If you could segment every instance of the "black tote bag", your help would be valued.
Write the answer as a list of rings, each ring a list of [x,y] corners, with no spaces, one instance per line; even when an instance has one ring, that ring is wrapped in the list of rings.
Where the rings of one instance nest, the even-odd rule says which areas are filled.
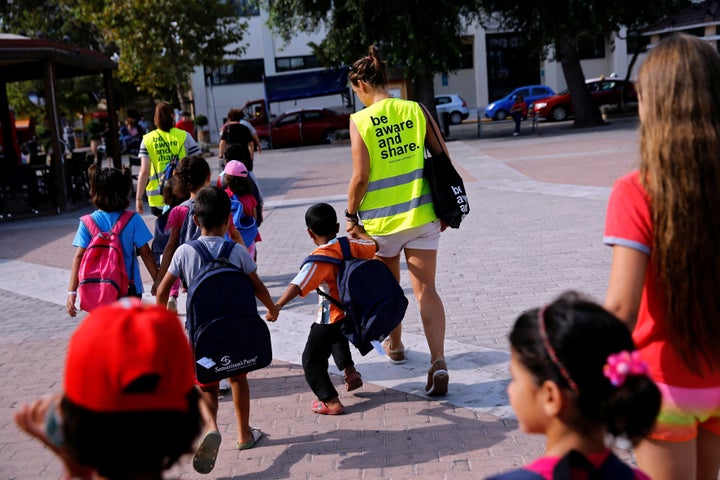
[[[451,228],[459,228],[463,218],[471,211],[463,181],[445,151],[441,149],[439,153],[434,154],[428,149],[426,141],[426,150],[428,154],[425,158],[423,176],[429,182],[435,212],[438,217]],[[442,143],[439,136],[433,124],[429,124],[440,145]],[[427,121],[430,122],[427,112],[423,106]]]

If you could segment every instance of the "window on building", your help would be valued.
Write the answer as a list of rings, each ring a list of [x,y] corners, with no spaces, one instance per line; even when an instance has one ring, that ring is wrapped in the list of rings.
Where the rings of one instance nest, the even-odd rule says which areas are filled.
[[[282,57],[276,57],[275,62],[277,72],[284,72],[296,70],[301,70],[321,67],[321,66],[316,56],[312,55],[308,55],[304,56]]]
[[[463,42],[461,46],[461,69],[474,69],[473,54],[473,50],[472,37],[469,37],[469,42],[467,43]]]
[[[629,55],[633,55],[637,50],[639,53],[643,53],[647,51],[647,48],[650,43],[651,37],[647,35],[643,35],[632,33],[628,35],[626,42],[626,53]]]
[[[235,14],[238,16],[244,17],[259,16],[259,9],[258,2],[254,0],[229,0],[233,6],[235,10]]]
[[[586,59],[601,58],[605,58],[605,39],[603,35],[591,36],[586,36],[578,38],[578,55],[581,60]]]
[[[264,63],[262,59],[253,59],[249,60],[239,60],[212,70],[205,68],[205,76],[208,84],[215,85],[240,84],[245,83],[258,83],[262,82],[264,71]]]

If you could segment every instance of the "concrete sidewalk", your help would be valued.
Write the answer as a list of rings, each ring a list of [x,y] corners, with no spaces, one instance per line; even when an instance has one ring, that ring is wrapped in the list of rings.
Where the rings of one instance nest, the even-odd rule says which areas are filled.
[[[438,258],[437,284],[447,312],[447,359],[451,376],[450,393],[441,400],[422,396],[429,356],[414,298],[404,322],[404,342],[410,349],[408,363],[395,367],[374,352],[355,358],[366,385],[352,394],[344,393],[341,376],[335,376],[347,414],[324,418],[309,411],[314,398],[301,373],[300,357],[315,308],[316,298],[298,299],[286,307],[277,322],[271,325],[275,362],[269,367],[251,374],[251,423],[267,434],[254,450],[234,451],[235,427],[231,398],[222,399],[219,420],[224,440],[214,472],[206,477],[193,472],[188,456],[171,473],[170,478],[268,479],[273,478],[386,478],[473,479],[523,465],[542,454],[544,437],[527,435],[518,430],[505,393],[509,379],[507,331],[521,311],[547,302],[565,289],[576,289],[602,300],[609,270],[610,250],[601,245],[605,207],[612,181],[632,168],[638,153],[633,120],[623,120],[602,128],[572,132],[560,124],[545,127],[540,135],[472,137],[472,126],[459,126],[448,146],[453,160],[460,166],[469,192],[471,213],[460,229],[444,232]],[[58,216],[0,224],[0,362],[4,387],[0,397],[0,479],[60,478],[61,469],[50,453],[18,431],[11,418],[18,405],[45,393],[60,391],[66,342],[79,321],[66,316],[64,303],[77,218],[88,209]],[[261,227],[263,240],[258,246],[258,272],[276,299],[282,292],[313,245],[305,233],[304,212],[313,202],[326,201],[342,212],[351,167],[349,144],[263,152],[256,159],[256,174],[266,197],[265,223]],[[412,294],[404,263],[401,284],[411,298]]]

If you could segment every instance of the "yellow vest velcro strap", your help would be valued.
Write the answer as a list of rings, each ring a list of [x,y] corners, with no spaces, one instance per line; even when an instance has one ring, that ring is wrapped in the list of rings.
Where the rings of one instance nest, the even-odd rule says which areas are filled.
[[[396,215],[411,211],[411,210],[432,202],[431,194],[428,193],[412,199],[409,201],[385,207],[368,210],[359,210],[360,215],[363,220],[368,220]]]
[[[369,182],[367,189],[367,192],[371,192],[387,188],[391,188],[400,185],[410,183],[423,177],[423,169],[421,168],[408,173],[388,178],[383,178]]]

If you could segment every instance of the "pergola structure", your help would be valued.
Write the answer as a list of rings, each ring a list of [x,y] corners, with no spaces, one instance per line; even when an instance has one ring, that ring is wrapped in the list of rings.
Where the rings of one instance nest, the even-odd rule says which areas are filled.
[[[11,127],[10,109],[7,92],[7,84],[20,81],[40,79],[44,80],[46,113],[51,136],[52,157],[51,164],[59,181],[58,195],[62,197],[58,199],[59,205],[66,206],[67,200],[65,173],[60,142],[62,129],[57,102],[58,79],[102,74],[106,100],[109,125],[109,134],[106,143],[107,156],[112,158],[116,167],[121,167],[117,116],[115,107],[112,80],[112,71],[117,69],[117,64],[108,57],[98,52],[77,47],[67,44],[41,39],[33,39],[11,35],[2,35],[0,39],[0,123],[2,127],[4,162],[15,162],[11,165],[18,165],[19,161],[13,142]]]

